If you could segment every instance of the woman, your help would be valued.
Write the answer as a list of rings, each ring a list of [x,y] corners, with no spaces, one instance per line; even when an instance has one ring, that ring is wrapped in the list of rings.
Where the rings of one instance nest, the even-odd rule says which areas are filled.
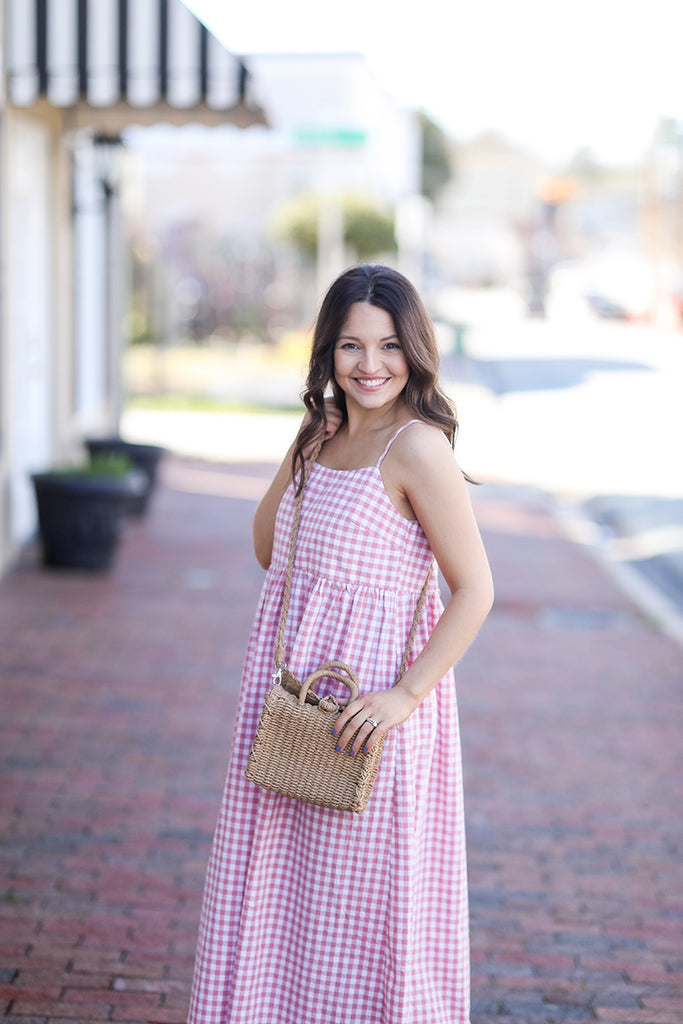
[[[413,286],[400,273],[382,266],[359,266],[343,274],[329,289],[318,318],[304,400],[307,412],[301,431],[254,515],[254,542],[257,559],[268,571],[248,648],[225,795],[208,870],[190,1013],[190,1024],[460,1024],[469,1021],[469,946],[461,769],[453,667],[478,631],[492,604],[492,580],[463,479],[451,451],[457,427],[455,414],[437,384],[438,355],[429,318]],[[270,689],[296,489],[304,462],[321,437],[326,440],[305,485],[287,628],[287,662],[300,680],[325,660],[340,659],[354,667],[362,689],[336,722],[338,757],[347,757],[385,737],[380,772],[363,816],[315,807],[260,789],[244,779],[244,770],[265,694]],[[452,595],[443,609],[434,568],[407,672],[396,681],[416,602],[434,556]]]

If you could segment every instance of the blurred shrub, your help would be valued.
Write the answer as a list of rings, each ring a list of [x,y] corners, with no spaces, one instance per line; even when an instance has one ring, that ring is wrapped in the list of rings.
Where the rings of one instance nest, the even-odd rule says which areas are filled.
[[[344,230],[344,242],[361,259],[366,259],[395,249],[394,218],[392,213],[369,197],[354,192],[341,195]],[[317,255],[318,233],[318,222],[321,200],[317,194],[305,193],[281,206],[274,218],[273,231],[277,239],[292,243],[305,256],[313,259]]]

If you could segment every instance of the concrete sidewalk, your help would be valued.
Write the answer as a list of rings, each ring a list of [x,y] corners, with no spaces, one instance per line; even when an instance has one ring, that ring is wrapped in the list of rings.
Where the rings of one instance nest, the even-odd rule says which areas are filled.
[[[170,459],[164,469],[162,486],[147,521],[130,523],[116,568],[108,576],[47,572],[37,568],[33,551],[0,586],[0,630],[2,807],[0,819],[0,1011],[13,1024],[103,1020],[179,1024],[185,1020],[204,870],[222,787],[244,646],[263,577],[249,550],[253,506],[269,475],[268,466],[210,464]],[[565,536],[535,492],[484,485],[473,493],[497,581],[497,603],[478,641],[458,668],[467,803],[473,948],[473,1024],[601,1020],[613,1024],[672,1024],[683,1021],[683,762],[680,647],[654,630],[596,563]]]

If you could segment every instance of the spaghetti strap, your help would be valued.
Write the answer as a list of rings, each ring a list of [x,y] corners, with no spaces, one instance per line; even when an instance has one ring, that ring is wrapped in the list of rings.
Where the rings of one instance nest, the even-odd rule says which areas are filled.
[[[404,429],[414,423],[424,422],[418,419],[412,419],[398,429],[388,442],[384,450],[380,456],[376,464],[376,468],[380,467],[390,448],[396,439]]]

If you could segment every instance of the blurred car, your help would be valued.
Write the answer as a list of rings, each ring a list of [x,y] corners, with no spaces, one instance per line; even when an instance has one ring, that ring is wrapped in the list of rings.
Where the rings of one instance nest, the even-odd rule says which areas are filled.
[[[564,261],[555,265],[550,275],[549,292],[553,304],[581,306],[596,317],[622,320],[641,319],[648,317],[653,310],[654,292],[651,270],[637,254],[623,253],[612,253],[584,261]]]
[[[585,300],[593,313],[601,318],[626,319],[641,319],[651,314],[654,300],[654,290],[651,270],[639,254],[618,252],[604,255],[585,264]]]
[[[627,307],[608,295],[597,292],[587,292],[584,297],[591,311],[600,317],[605,318],[628,320],[631,315]]]

